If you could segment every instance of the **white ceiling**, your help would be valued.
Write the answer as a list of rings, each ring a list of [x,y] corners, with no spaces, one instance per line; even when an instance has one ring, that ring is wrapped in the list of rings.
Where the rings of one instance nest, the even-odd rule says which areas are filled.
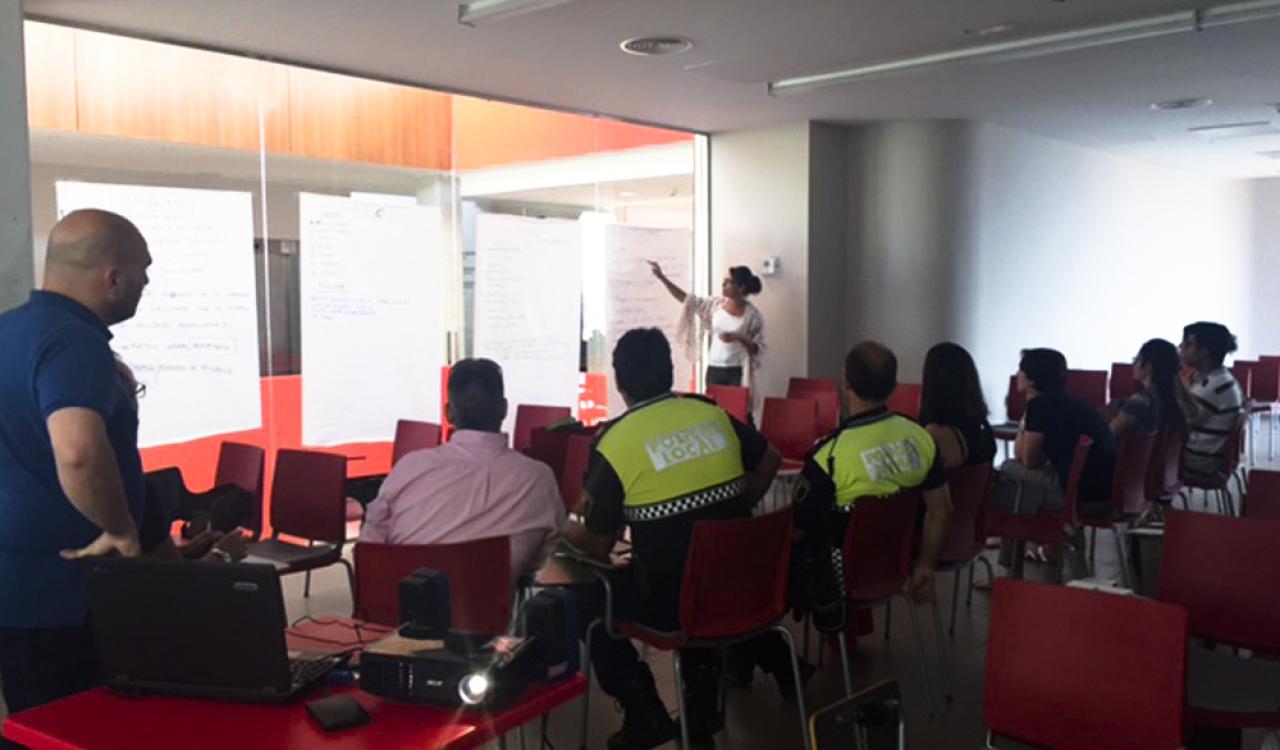
[[[986,121],[1176,166],[1232,177],[1276,176],[1280,163],[1255,153],[1280,147],[1280,137],[1211,143],[1186,134],[1188,126],[1279,119],[1274,105],[1280,98],[1280,21],[1272,20],[1001,63],[974,63],[873,80],[796,95],[769,97],[764,83],[770,79],[974,44],[960,30],[1009,21],[1018,24],[1010,36],[1028,35],[1194,7],[1184,0],[651,0],[584,0],[471,28],[457,25],[454,0],[25,0],[31,16],[260,55],[427,85],[710,132],[813,119],[843,122],[905,118],[962,118]],[[619,52],[620,40],[647,34],[684,34],[697,44],[690,53],[647,60]],[[1148,108],[1151,101],[1208,96],[1215,106],[1190,112],[1157,114]]]

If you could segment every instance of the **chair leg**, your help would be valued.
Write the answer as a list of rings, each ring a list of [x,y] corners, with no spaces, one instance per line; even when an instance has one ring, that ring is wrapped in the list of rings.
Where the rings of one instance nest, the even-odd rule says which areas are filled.
[[[933,697],[930,678],[928,672],[927,659],[919,617],[914,601],[904,593],[896,594],[908,602],[908,609],[924,688],[926,696],[926,702],[930,717],[935,716],[937,712]]]
[[[975,564],[978,559],[982,559],[980,556],[970,563],[968,570],[968,585],[966,591],[966,607],[968,608],[972,606],[973,588],[975,569]]]
[[[841,661],[842,673],[846,696],[853,696],[851,674],[846,639],[843,631],[839,631],[834,635],[837,639],[839,648],[839,654]]]
[[[1097,531],[1096,527],[1091,527],[1089,531],[1089,539],[1088,560],[1090,567],[1094,566],[1096,558],[1096,543]]]
[[[1125,538],[1125,526],[1121,524],[1115,524],[1113,527],[1113,533],[1115,538],[1120,569],[1122,587],[1132,590],[1134,588],[1126,549]]]
[[[687,708],[683,689],[682,660],[680,654],[680,649],[673,649],[674,677],[679,717],[681,744],[681,748],[691,748],[689,736]]]
[[[812,750],[811,738],[808,731],[808,718],[804,695],[804,688],[793,634],[784,626],[779,624],[774,626],[774,630],[780,633],[789,648],[796,694],[797,705],[804,750]]]
[[[598,627],[602,627],[602,620],[596,619],[588,625],[584,641],[583,668],[587,683],[587,688],[584,692],[582,704],[583,709],[579,745],[580,750],[587,750],[587,744],[591,687],[592,666],[591,659],[591,643],[594,632]]]
[[[356,583],[354,569],[352,564],[344,558],[339,558],[339,562],[346,570],[352,604],[352,616],[355,616],[357,607],[356,596]]]
[[[993,585],[996,576],[994,568],[989,560],[984,556],[981,555],[974,560],[983,566],[987,575],[987,581],[989,585]]]
[[[943,623],[936,596],[931,604],[939,650],[939,663],[944,700],[949,703],[953,700],[953,693],[950,676],[950,663],[947,645],[947,639],[944,634]]]
[[[955,633],[955,627],[957,612],[957,607],[959,596],[959,590],[962,570],[958,567],[954,573],[953,582],[953,591],[951,599],[951,614],[950,625],[948,633],[953,637]],[[970,589],[972,588],[973,563],[971,562],[968,568],[969,573]]]
[[[309,598],[311,583],[311,571],[307,570],[304,574],[304,598]],[[314,540],[308,540],[308,548],[314,546]]]
[[[1026,545],[1026,541],[1016,541],[1013,546],[1013,556],[1011,572],[1011,577],[1016,580],[1020,580],[1024,577],[1025,563]]]

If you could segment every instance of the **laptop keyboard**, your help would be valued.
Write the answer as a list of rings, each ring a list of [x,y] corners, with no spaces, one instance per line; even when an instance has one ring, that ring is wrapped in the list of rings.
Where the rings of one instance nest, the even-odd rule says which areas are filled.
[[[291,659],[289,663],[291,682],[294,686],[306,685],[320,678],[334,666],[334,660],[330,658],[323,658],[319,659]]]

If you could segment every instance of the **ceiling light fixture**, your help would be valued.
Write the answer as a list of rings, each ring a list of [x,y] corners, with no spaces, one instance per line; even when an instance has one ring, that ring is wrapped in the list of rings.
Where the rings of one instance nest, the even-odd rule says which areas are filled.
[[[1022,59],[1099,46],[1280,17],[1280,0],[1253,0],[1224,4],[1193,10],[1162,14],[1118,22],[910,57],[890,59],[844,69],[770,81],[767,88],[769,94],[799,93],[829,86],[846,84],[872,77],[902,73],[964,62]]]
[[[1280,128],[1268,120],[1232,123],[1189,128],[1188,132],[1198,137],[1212,141],[1217,141],[1230,139],[1280,135]]]
[[[458,24],[474,27],[478,22],[498,20],[554,7],[575,1],[576,0],[470,0],[458,4]]]
[[[1213,104],[1213,100],[1208,98],[1186,98],[1156,102],[1149,105],[1152,110],[1161,112],[1199,109],[1208,107]]]
[[[677,54],[689,51],[695,45],[692,41],[684,37],[676,36],[649,36],[627,39],[620,43],[620,49],[628,54],[647,57]]]

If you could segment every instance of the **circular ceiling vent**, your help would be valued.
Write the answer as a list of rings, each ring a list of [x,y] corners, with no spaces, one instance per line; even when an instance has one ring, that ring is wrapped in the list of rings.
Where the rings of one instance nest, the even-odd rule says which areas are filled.
[[[655,36],[651,37],[639,37],[626,40],[620,44],[620,48],[626,53],[639,56],[661,56],[682,53],[692,49],[694,45],[692,41],[684,37],[672,36]]]

